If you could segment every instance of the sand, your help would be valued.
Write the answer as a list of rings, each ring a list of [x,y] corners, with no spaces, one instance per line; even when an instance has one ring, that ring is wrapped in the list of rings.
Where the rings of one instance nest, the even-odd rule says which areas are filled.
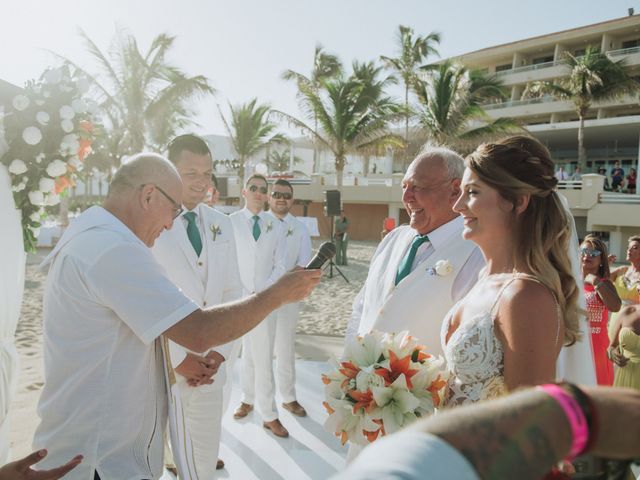
[[[331,279],[327,269],[320,285],[302,305],[296,345],[298,357],[308,359],[317,359],[326,358],[340,348],[341,342],[349,317],[353,300],[363,284],[367,274],[370,259],[376,247],[376,242],[351,242],[348,249],[349,265],[339,267],[350,283],[345,282],[335,268]],[[13,398],[10,411],[11,431],[11,458],[21,457],[31,452],[31,443],[38,421],[36,406],[44,380],[42,354],[42,298],[46,275],[37,269],[37,265],[49,251],[41,248],[37,254],[29,255],[27,262],[24,294],[21,314],[16,333],[16,343],[21,359],[21,372],[19,377],[17,390]],[[314,240],[314,250],[321,243]]]

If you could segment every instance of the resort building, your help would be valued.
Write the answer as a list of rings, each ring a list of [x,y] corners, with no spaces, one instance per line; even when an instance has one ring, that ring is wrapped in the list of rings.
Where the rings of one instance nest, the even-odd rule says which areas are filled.
[[[578,118],[571,102],[548,97],[532,99],[521,99],[527,83],[535,81],[558,81],[568,75],[568,68],[562,64],[565,51],[579,57],[587,47],[596,47],[614,60],[623,60],[632,77],[640,77],[640,14],[630,16],[487,48],[457,56],[453,60],[498,76],[511,93],[507,101],[484,105],[490,118],[509,117],[516,120],[549,148],[555,161],[570,175],[575,171],[578,158]],[[619,99],[594,104],[586,120],[584,134],[588,168],[581,180],[561,182],[560,190],[567,198],[576,220],[579,236],[595,231],[607,238],[612,252],[623,259],[628,236],[640,233],[640,197],[636,194],[604,191],[604,177],[595,173],[604,168],[608,175],[617,160],[628,175],[630,168],[638,169],[640,137],[640,104],[637,96],[627,96]],[[344,185],[341,191],[345,213],[351,222],[351,238],[375,240],[380,238],[385,218],[392,218],[396,225],[409,220],[400,201],[402,172],[393,173],[393,162],[390,155],[384,158],[368,159],[351,158],[346,164]],[[297,198],[301,200],[297,213],[317,217],[321,234],[327,235],[331,222],[322,215],[324,191],[336,188],[334,174],[314,173],[295,187]],[[291,168],[311,173],[310,157],[314,151],[309,143],[298,142],[293,145],[293,153],[304,160],[304,164]],[[332,157],[321,151],[318,172],[332,171]],[[240,187],[235,179],[230,178],[226,187],[228,197],[239,197]],[[214,157],[219,144],[214,140]]]

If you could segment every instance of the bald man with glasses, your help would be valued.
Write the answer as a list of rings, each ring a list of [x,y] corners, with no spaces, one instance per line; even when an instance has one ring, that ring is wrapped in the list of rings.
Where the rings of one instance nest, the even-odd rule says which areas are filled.
[[[162,475],[163,435],[167,421],[167,399],[160,339],[162,335],[191,351],[203,352],[241,337],[283,304],[304,298],[319,281],[321,271],[300,271],[287,273],[276,282],[243,300],[211,308],[202,308],[174,285],[149,251],[162,231],[171,229],[182,204],[182,183],[176,168],[165,158],[155,154],[139,154],[131,159],[115,173],[104,205],[91,207],[74,220],[42,265],[49,268],[44,292],[43,315],[44,385],[38,407],[40,419],[34,438],[34,449],[47,448],[49,453],[38,466],[46,470],[62,464],[79,453],[84,460],[67,475],[69,479],[88,480],[157,479]]]

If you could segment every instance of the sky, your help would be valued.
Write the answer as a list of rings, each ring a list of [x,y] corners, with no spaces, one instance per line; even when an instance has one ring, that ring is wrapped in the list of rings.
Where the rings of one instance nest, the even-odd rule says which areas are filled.
[[[440,56],[444,58],[491,46],[626,16],[630,6],[640,13],[640,2],[613,0],[488,0],[483,2],[476,0],[326,0],[312,2],[308,0],[120,0],[93,1],[51,0],[0,0],[3,22],[0,32],[0,78],[18,85],[39,76],[45,68],[57,62],[47,49],[69,57],[91,72],[96,72],[96,65],[85,51],[77,30],[83,29],[103,51],[107,51],[117,28],[123,28],[135,35],[142,51],[147,49],[153,37],[163,32],[176,36],[175,46],[167,59],[190,75],[205,75],[217,91],[216,96],[198,101],[194,106],[198,113],[193,131],[200,134],[226,134],[216,104],[228,114],[228,103],[236,105],[257,97],[258,101],[298,116],[295,85],[281,80],[281,74],[289,68],[307,75],[311,69],[315,44],[321,43],[328,52],[337,54],[346,66],[354,60],[364,61],[376,59],[381,55],[396,56],[398,25],[407,25],[423,36],[433,31],[441,33]],[[400,90],[391,94],[402,96]]]

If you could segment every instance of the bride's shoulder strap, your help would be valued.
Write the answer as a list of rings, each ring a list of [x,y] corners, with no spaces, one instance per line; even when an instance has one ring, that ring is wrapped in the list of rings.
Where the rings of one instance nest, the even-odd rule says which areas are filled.
[[[532,281],[541,285],[547,289],[552,296],[556,307],[556,316],[557,322],[556,345],[560,339],[561,318],[562,318],[560,306],[555,293],[550,288],[534,275],[522,273],[515,273],[512,278],[505,282],[498,294],[491,310],[491,316],[492,320],[495,320],[496,308],[506,288],[516,280],[525,280]]]

